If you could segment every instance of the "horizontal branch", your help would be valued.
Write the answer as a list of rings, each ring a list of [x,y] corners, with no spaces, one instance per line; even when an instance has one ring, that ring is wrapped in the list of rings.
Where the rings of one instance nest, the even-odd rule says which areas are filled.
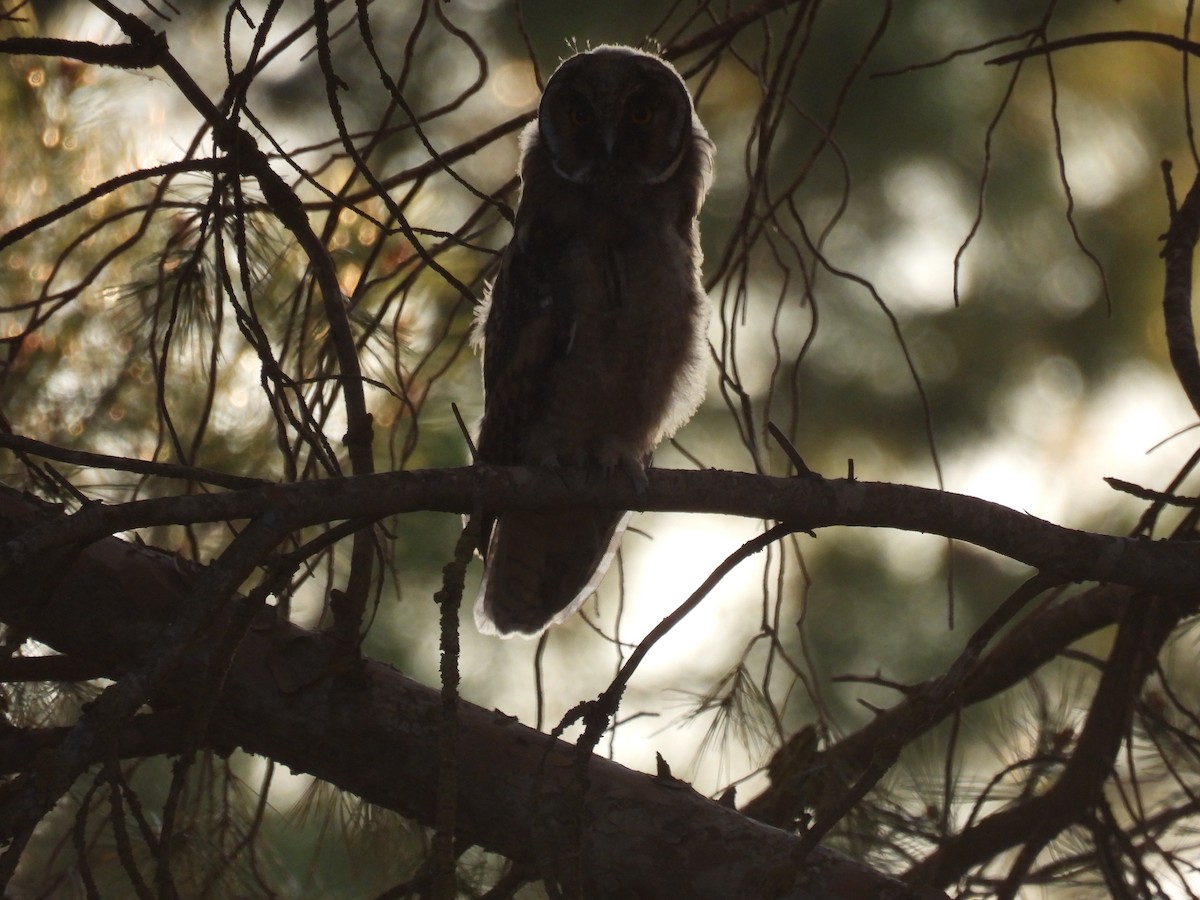
[[[993,502],[950,492],[913,486],[815,477],[784,478],[720,471],[650,470],[648,486],[641,490],[620,473],[608,475],[592,470],[477,466],[389,473],[265,487],[217,494],[157,498],[112,505],[95,504],[34,529],[0,546],[0,575],[43,550],[86,542],[139,527],[252,519],[273,511],[288,530],[347,519],[370,521],[419,510],[463,514],[480,509],[612,508],[723,514],[785,522],[797,531],[811,531],[836,526],[878,527],[939,535],[985,548],[1068,581],[1109,582],[1167,594],[1200,590],[1200,548],[1194,543],[1134,539],[1066,528]]]
[[[35,55],[71,59],[84,63],[128,69],[142,69],[156,66],[167,41],[160,33],[153,40],[142,43],[108,44],[44,37],[12,37],[0,40],[0,53],[12,55]]]
[[[181,710],[174,710],[169,712],[141,714],[126,722],[115,736],[115,752],[120,759],[129,759],[180,753],[186,749],[184,737],[187,721]],[[28,771],[41,752],[57,746],[70,735],[71,726],[50,726],[41,728],[6,729],[0,732],[0,775],[14,775]]]
[[[462,702],[459,712],[456,832],[464,839],[547,872],[565,864],[578,868],[587,896],[779,897],[783,898],[916,896],[942,897],[936,890],[907,895],[896,881],[823,848],[800,862],[795,836],[753,821],[696,793],[683,782],[638,773],[596,756],[581,771],[575,748],[495,712]],[[206,739],[219,747],[241,746],[431,826],[437,818],[440,693],[374,661],[335,677],[338,649],[329,639],[278,620],[267,610],[245,637],[225,674]],[[114,677],[134,666],[160,642],[165,626],[179,615],[197,576],[177,567],[171,555],[110,538],[92,544],[64,565],[61,554],[50,554],[44,567],[33,559],[0,595],[0,619],[62,652],[110,665]],[[35,500],[4,489],[0,493],[0,537],[10,537],[53,512]],[[185,658],[158,690],[154,702],[166,706],[194,697],[198,674]]]

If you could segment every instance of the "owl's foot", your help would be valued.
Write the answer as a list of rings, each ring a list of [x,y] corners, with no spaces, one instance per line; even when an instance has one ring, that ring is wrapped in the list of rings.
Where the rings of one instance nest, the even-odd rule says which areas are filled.
[[[623,455],[620,459],[620,465],[622,469],[633,484],[639,498],[644,498],[649,488],[649,484],[644,465],[641,460],[631,455]]]
[[[605,472],[611,472],[619,468],[633,485],[638,497],[642,498],[646,495],[649,485],[645,470],[648,457],[643,458],[628,452],[615,451],[601,455],[599,461]]]
[[[571,481],[569,474],[573,465],[571,462],[562,460],[557,456],[551,455],[539,460],[537,464],[554,474],[560,482],[565,488],[570,489],[571,485]]]
[[[651,458],[649,454],[643,456],[613,448],[606,448],[601,452],[593,456],[576,449],[562,450],[556,453],[549,453],[537,460],[537,464],[558,472],[566,484],[566,471],[575,468],[591,469],[594,473],[597,466],[606,477],[612,477],[612,473],[618,469],[627,477],[634,487],[639,498],[645,497],[649,485],[645,470]]]

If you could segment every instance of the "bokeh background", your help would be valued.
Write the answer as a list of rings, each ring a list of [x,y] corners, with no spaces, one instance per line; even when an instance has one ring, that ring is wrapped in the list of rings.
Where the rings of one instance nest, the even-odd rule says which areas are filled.
[[[868,3],[759,4],[459,0],[370,5],[373,50],[409,108],[396,108],[347,4],[329,4],[343,122],[393,206],[344,153],[304,4],[282,4],[259,51],[264,3],[129,7],[168,36],[173,53],[214,101],[257,52],[242,121],[298,190],[334,258],[359,339],[380,469],[455,466],[471,461],[452,403],[472,428],[483,410],[477,360],[467,342],[472,313],[510,233],[501,206],[517,203],[518,135],[553,67],[577,48],[610,42],[663,49],[687,78],[718,152],[718,176],[702,216],[714,362],[706,404],[655,464],[790,474],[789,459],[766,429],[773,422],[818,473],[938,487],[995,501],[1063,525],[1117,534],[1130,530],[1142,507],[1101,480],[1107,476],[1162,489],[1193,453],[1195,417],[1170,371],[1162,330],[1160,242],[1169,210],[1161,163],[1172,162],[1182,195],[1196,168],[1181,55],[1160,45],[1106,43],[999,66],[988,61],[1045,37],[1131,29],[1182,34],[1185,5],[1164,0]],[[345,427],[318,302],[303,283],[304,259],[246,183],[246,231],[234,227],[234,191],[197,171],[113,190],[0,253],[0,401],[9,431],[61,446],[274,479],[319,477],[319,459],[280,410],[307,406],[336,451]],[[785,542],[743,564],[655,649],[636,675],[603,749],[624,764],[653,772],[656,751],[703,793],[755,795],[771,752],[805,725],[830,741],[899,699],[888,683],[910,683],[940,673],[982,618],[1030,574],[1020,564],[933,536],[834,528]],[[163,75],[13,55],[0,61],[0,231],[16,227],[125,172],[212,153],[211,133]],[[481,639],[463,605],[462,696],[550,730],[570,708],[599,694],[637,641],[765,523],[699,515],[636,515],[618,563],[584,612],[538,641]],[[368,897],[405,878],[424,856],[422,829],[258,759],[235,755],[194,792],[235,790],[249,818],[271,771],[257,866],[279,896]],[[454,516],[416,513],[389,521],[365,653],[436,685],[438,650],[434,595],[461,524]],[[983,784],[1005,763],[1076,724],[1096,670],[1066,657],[964,720],[956,758],[963,785]],[[95,6],[67,0],[23,5],[0,24],[5,33],[120,43],[120,30]],[[899,810],[943,804],[944,735],[936,731],[910,750],[885,785]],[[317,560],[285,600],[294,619],[316,627],[349,562],[341,544]],[[177,491],[179,486],[110,470],[59,468],[83,496],[113,501]],[[71,845],[48,828],[26,888],[78,894]],[[139,534],[146,542],[205,561],[225,545],[228,529],[166,527]],[[65,722],[88,693],[25,685],[8,700],[26,716]],[[270,346],[292,382],[286,391],[263,375],[261,347]],[[192,836],[197,872],[220,853],[200,823]],[[0,451],[4,482],[39,487],[16,457]],[[168,763],[145,761],[135,776],[151,797]],[[1183,642],[1175,655],[1183,683],[1191,683],[1194,652]],[[1108,636],[1082,649],[1103,656]],[[243,895],[262,893],[244,872]]]

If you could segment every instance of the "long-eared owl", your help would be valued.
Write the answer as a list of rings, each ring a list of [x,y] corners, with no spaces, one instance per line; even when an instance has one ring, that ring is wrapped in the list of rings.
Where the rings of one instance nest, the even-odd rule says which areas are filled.
[[[475,339],[482,346],[485,410],[478,441],[478,463],[508,465],[585,465],[619,467],[640,480],[656,446],[691,418],[703,398],[708,356],[706,333],[708,305],[701,283],[697,216],[712,178],[713,148],[682,79],[670,65],[647,53],[621,46],[602,46],[563,61],[546,85],[536,120],[522,133],[521,194],[513,235],[488,298],[477,315]],[[575,509],[547,511],[506,511],[482,521],[481,546],[486,572],[475,613],[483,632],[536,634],[573,613],[601,581],[630,513]]]

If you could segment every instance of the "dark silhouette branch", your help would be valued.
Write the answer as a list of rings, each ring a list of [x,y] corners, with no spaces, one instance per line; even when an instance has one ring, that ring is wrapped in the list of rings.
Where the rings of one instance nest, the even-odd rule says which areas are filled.
[[[127,69],[138,69],[151,68],[158,65],[160,54],[166,46],[166,37],[162,34],[155,34],[152,40],[113,45],[90,42],[43,37],[13,37],[0,40],[0,53],[12,55],[25,55],[48,56],[75,60],[84,63]]]
[[[0,447],[14,451],[19,454],[35,456],[82,467],[123,471],[164,478],[181,479],[233,489],[244,489],[262,485],[266,483],[261,479],[179,464],[157,462],[109,455],[67,448],[0,431]]]
[[[110,674],[110,670],[90,660],[80,660],[66,655],[46,655],[44,656],[16,656],[0,659],[0,683],[29,682],[61,682],[86,681],[106,677]]]
[[[907,874],[913,884],[948,884],[1008,847],[1023,847],[998,895],[1012,898],[1043,848],[1067,826],[1085,821],[1099,801],[1127,729],[1143,680],[1152,672],[1161,647],[1190,605],[1139,601],[1127,606],[1078,743],[1052,787],[1046,792],[1000,810],[948,840]]]
[[[159,177],[198,172],[218,173],[228,170],[228,162],[220,159],[198,159],[177,161],[138,170],[109,179],[50,211],[19,225],[0,235],[0,251],[8,248],[39,230],[92,203],[126,186]]]
[[[1170,225],[1166,234],[1162,254],[1165,264],[1165,281],[1163,297],[1163,308],[1169,355],[1178,380],[1194,410],[1200,415],[1200,356],[1197,351],[1192,314],[1192,271],[1195,247],[1200,234],[1200,176],[1191,187],[1179,208],[1172,213]]]
[[[1134,539],[1066,528],[986,500],[945,491],[905,485],[813,477],[783,478],[722,471],[650,470],[645,491],[620,478],[585,469],[541,469],[481,466],[383,473],[206,495],[158,498],[111,505],[91,505],[70,516],[44,524],[0,547],[0,576],[36,554],[141,527],[252,519],[274,512],[283,534],[306,526],[347,519],[370,521],[401,513],[427,511],[466,514],[478,509],[615,508],[724,514],[786,522],[797,532],[837,526],[881,527],[939,535],[979,546],[1029,565],[1062,582],[1081,581],[1111,582],[1168,594],[1200,590],[1200,557],[1193,543]]]
[[[1200,55],[1200,43],[1184,39],[1173,35],[1155,32],[1135,30],[1122,30],[1078,35],[1046,42],[1001,56],[987,61],[989,65],[1005,65],[1033,57],[1049,54],[1064,49],[1107,43],[1148,43],[1162,45],[1192,55]]]
[[[105,758],[122,727],[174,676],[186,668],[184,661],[188,657],[193,667],[188,690],[200,692],[199,704],[209,702],[214,688],[208,668],[221,649],[238,640],[249,622],[229,601],[277,540],[272,514],[267,514],[243,529],[215,563],[184,578],[179,614],[160,623],[160,633],[130,663],[121,677],[88,706],[63,741],[40,754],[35,765],[8,785],[0,813],[0,840],[9,844],[0,860],[0,882],[6,885],[35,827],[89,766]],[[46,615],[54,584],[67,583],[78,570],[79,554],[70,549],[50,554],[6,580],[6,593],[14,603],[38,607],[37,614]],[[96,629],[95,611],[55,609],[52,616],[78,616],[82,627]],[[20,611],[9,616],[0,611],[0,619],[22,628]],[[178,573],[173,556],[161,555],[163,561]],[[86,585],[79,586],[81,595],[88,594]]]
[[[137,715],[125,722],[116,734],[116,757],[126,759],[177,753],[184,749],[181,736],[185,721],[181,710]],[[15,775],[28,770],[41,752],[50,750],[67,738],[73,726],[11,729],[0,734],[0,773]],[[106,675],[115,674],[115,669],[111,665],[103,667]]]
[[[944,678],[903,686],[904,698],[857,730],[814,755],[801,741],[785,744],[770,762],[771,785],[741,809],[748,815],[778,827],[786,827],[824,794],[823,782],[829,780],[843,792],[845,779],[872,766],[879,747],[891,746],[897,732],[911,731],[910,739],[941,723],[955,708],[964,709],[987,700],[1026,679],[1076,641],[1118,622],[1133,593],[1125,587],[1101,586],[1055,604],[1040,607],[1004,634],[995,645],[964,673],[952,703],[931,704],[931,698]]]
[[[1026,676],[1068,642],[1061,627],[1046,654],[1029,653],[1018,637],[1030,628],[1011,632],[986,658],[978,656],[1006,619],[1046,585],[1065,580],[1097,580],[1147,587],[1153,585],[1175,594],[1200,588],[1200,562],[1191,545],[1180,542],[1151,542],[1072,531],[976,498],[909,486],[822,479],[815,476],[787,479],[723,472],[649,471],[649,485],[639,502],[636,488],[586,470],[545,471],[478,467],[378,475],[192,497],[163,498],[105,507],[97,505],[29,527],[3,545],[0,557],[12,573],[37,572],[41,561],[61,556],[64,547],[97,541],[107,547],[106,534],[155,523],[245,518],[258,521],[260,553],[300,526],[353,517],[361,522],[419,508],[461,512],[480,505],[495,508],[543,508],[568,505],[626,506],[730,513],[786,521],[788,529],[812,529],[834,525],[868,525],[937,533],[990,548],[1044,569],[1045,574],[998,612],[972,639],[957,664],[929,685],[913,689],[902,703],[825,755],[820,762],[843,779],[857,767],[855,797],[865,794],[907,742],[960,706],[981,699]],[[969,868],[985,848],[1009,840],[1008,815],[1001,811],[956,838],[963,851],[953,857]],[[747,815],[785,825],[809,802],[785,782],[747,806]],[[960,865],[932,861],[911,873],[916,880],[947,884]],[[1094,603],[1084,624],[1091,629],[1112,621],[1116,608]],[[167,679],[160,664],[132,698],[143,701]],[[104,720],[109,729],[133,712],[128,699]],[[843,803],[832,810],[813,834],[821,833],[845,811]],[[1148,599],[1147,605],[1164,605],[1168,618],[1182,614],[1177,604]],[[283,681],[291,687],[322,676],[289,674]],[[34,625],[10,614],[7,619],[32,634]],[[214,578],[228,563],[221,559],[205,572]],[[235,568],[241,578],[253,562],[241,559]],[[81,752],[68,772],[91,757]],[[1030,627],[1046,631],[1045,621]]]

